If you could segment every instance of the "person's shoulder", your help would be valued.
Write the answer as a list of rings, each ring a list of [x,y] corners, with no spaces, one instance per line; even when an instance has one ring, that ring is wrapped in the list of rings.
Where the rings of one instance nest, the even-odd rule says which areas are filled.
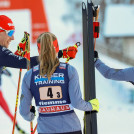
[[[6,48],[0,45],[0,51],[1,53],[5,51],[6,49]]]
[[[8,49],[2,46],[0,46],[0,54],[8,54],[12,52]]]
[[[74,66],[73,66],[68,63],[60,62],[59,67],[61,69],[76,70]]]
[[[32,71],[35,72],[39,70],[39,65],[34,66],[32,67]]]
[[[30,78],[32,74],[37,72],[38,70],[39,72],[39,65],[35,65],[37,66],[34,66],[29,70],[26,72],[25,76],[28,77],[30,76]]]
[[[7,48],[0,45],[0,49],[1,51],[10,50],[8,49]]]
[[[73,66],[69,64],[68,65],[68,70],[73,71],[71,72],[76,71],[76,68]]]
[[[76,80],[78,78],[78,74],[77,69],[73,66],[69,64],[68,65],[68,73],[69,79],[75,78]]]
[[[30,80],[33,73],[39,70],[39,65],[37,65],[33,67],[25,73],[24,78],[26,80]]]
[[[32,73],[32,68],[26,72],[24,76],[24,79],[29,79],[31,77]]]

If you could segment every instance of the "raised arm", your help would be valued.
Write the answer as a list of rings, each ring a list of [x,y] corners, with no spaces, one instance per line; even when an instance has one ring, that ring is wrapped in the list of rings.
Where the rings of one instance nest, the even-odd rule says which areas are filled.
[[[127,81],[134,82],[134,67],[127,68],[123,69],[118,69],[112,68],[106,65],[99,59],[95,62],[95,66],[96,68],[105,78],[114,80],[123,81]]]

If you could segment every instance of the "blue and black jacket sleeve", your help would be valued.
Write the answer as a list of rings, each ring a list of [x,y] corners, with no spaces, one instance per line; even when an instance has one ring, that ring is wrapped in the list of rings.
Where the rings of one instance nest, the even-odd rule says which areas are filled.
[[[25,58],[15,55],[8,49],[4,47],[0,46],[0,66],[3,66],[15,68],[19,68],[26,69],[26,66],[27,62]],[[31,67],[32,67],[38,64],[38,58],[36,55],[35,57],[31,57]]]
[[[27,62],[25,58],[18,56],[14,54],[8,49],[4,47],[0,46],[0,66],[3,66],[15,68],[19,68],[26,69]],[[34,56],[36,57],[30,57],[31,68],[36,65],[39,64],[38,60],[38,56]],[[63,50],[60,50],[58,56],[58,58],[61,58],[63,54],[62,51]]]

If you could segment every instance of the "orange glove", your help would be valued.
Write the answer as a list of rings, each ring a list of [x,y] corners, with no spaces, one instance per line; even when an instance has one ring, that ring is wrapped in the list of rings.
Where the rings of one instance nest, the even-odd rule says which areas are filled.
[[[19,44],[18,43],[17,50],[14,54],[17,55],[24,57],[29,60],[30,60],[30,54],[29,50],[26,49],[27,41],[28,36],[29,38],[29,33],[25,32],[24,31],[24,36]]]
[[[14,54],[16,55],[23,56],[24,55],[23,51],[24,53],[26,46],[26,38],[24,36],[19,44],[18,43],[17,50]]]
[[[17,50],[14,54],[25,58],[29,60],[30,60],[30,52],[24,51],[22,52]]]
[[[63,54],[62,58],[63,57],[64,58],[74,59],[76,55],[77,51],[78,53],[77,47],[73,46],[71,46],[62,50]]]

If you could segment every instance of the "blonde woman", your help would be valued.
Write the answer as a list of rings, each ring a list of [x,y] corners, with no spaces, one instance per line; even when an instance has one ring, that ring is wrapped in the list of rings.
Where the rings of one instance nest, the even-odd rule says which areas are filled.
[[[74,67],[68,64],[59,62],[59,59],[57,58],[57,54],[59,50],[58,42],[56,36],[53,34],[49,32],[44,32],[46,33],[41,34],[37,40],[38,46],[39,58],[40,64],[34,67],[26,73],[23,79],[22,88],[20,107],[20,113],[24,119],[28,121],[32,121],[34,118],[35,111],[33,106],[31,110],[30,108],[31,102],[33,97],[34,97],[38,111],[38,113],[39,113],[37,130],[39,134],[81,134],[81,127],[80,122],[77,116],[74,111],[74,108],[85,111],[91,111],[93,110],[98,111],[99,109],[98,99],[94,99],[88,102],[84,101],[82,97],[80,89],[78,73]]]

